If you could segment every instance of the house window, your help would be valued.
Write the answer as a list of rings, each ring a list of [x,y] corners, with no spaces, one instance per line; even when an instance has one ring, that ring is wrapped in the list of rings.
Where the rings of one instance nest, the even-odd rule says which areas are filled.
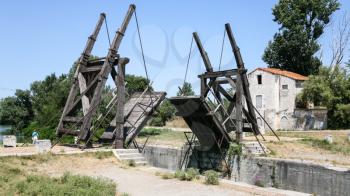
[[[302,88],[303,86],[303,81],[296,81],[296,88]]]
[[[284,90],[288,90],[288,85],[282,85],[282,89]]]
[[[256,95],[256,107],[258,108],[262,108],[262,95]]]
[[[262,84],[262,75],[257,75],[257,78],[258,84]]]

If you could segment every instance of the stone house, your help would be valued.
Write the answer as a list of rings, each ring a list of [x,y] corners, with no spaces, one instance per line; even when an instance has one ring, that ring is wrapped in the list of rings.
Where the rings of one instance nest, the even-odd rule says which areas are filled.
[[[258,68],[248,74],[249,86],[253,103],[259,112],[274,130],[293,130],[297,129],[301,130],[314,129],[322,129],[326,128],[327,113],[327,109],[296,109],[295,101],[297,96],[302,90],[304,81],[308,80],[308,77],[295,73],[274,68]],[[258,125],[262,131],[269,129],[261,117],[257,114]]]

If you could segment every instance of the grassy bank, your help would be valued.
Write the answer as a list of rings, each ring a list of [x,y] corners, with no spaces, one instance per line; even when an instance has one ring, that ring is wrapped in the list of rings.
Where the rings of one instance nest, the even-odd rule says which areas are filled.
[[[49,161],[57,161],[61,155],[53,155],[47,154],[45,155],[41,155],[26,157],[12,157],[0,158],[0,193],[6,195],[80,195],[89,195],[93,196],[98,195],[104,196],[111,195],[109,196],[116,195],[116,184],[109,179],[88,177],[90,176],[75,175],[67,173],[59,177],[51,177],[38,172],[35,166],[40,165]],[[106,154],[92,154],[80,155],[78,156],[90,156],[98,158],[104,158],[109,156]]]

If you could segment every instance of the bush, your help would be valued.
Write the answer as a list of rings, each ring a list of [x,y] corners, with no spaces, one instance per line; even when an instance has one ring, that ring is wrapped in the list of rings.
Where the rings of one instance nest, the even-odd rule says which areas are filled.
[[[199,179],[199,170],[194,168],[189,168],[184,171],[178,170],[176,171],[174,177],[182,181],[192,181],[194,179]]]
[[[212,185],[218,185],[219,183],[219,175],[216,171],[210,170],[209,170],[204,173],[205,175],[205,184]]]
[[[186,180],[186,173],[184,171],[178,170],[175,172],[175,178],[176,178],[183,181]]]
[[[142,130],[138,135],[138,136],[143,137],[158,135],[160,135],[162,130],[153,128],[146,128]]]
[[[40,176],[32,175],[27,176],[25,180],[18,182],[15,186],[19,195],[89,195],[93,196],[98,195],[104,196],[107,195],[111,195],[111,196],[116,194],[116,184],[110,180],[99,178],[94,178],[86,176],[74,175],[68,174],[70,173],[65,173],[62,177],[58,178],[52,178],[44,176]]]
[[[152,118],[151,122],[150,120],[150,125],[152,126],[161,127],[165,125],[165,123],[162,119],[162,118],[157,116],[157,117]]]
[[[172,119],[175,115],[176,110],[174,106],[172,105],[168,99],[165,99],[161,104],[157,110],[157,112],[153,119],[151,120],[150,125],[153,126],[164,126],[166,122],[167,121]]]
[[[174,174],[170,173],[163,173],[162,175],[161,173],[161,178],[164,179],[170,179],[174,178]]]
[[[187,179],[191,180],[194,179],[199,179],[200,175],[199,170],[194,168],[188,168],[187,170],[186,168]]]
[[[228,150],[228,154],[230,157],[234,155],[242,155],[242,144],[231,143]]]
[[[127,166],[132,167],[136,167],[136,162],[133,160],[127,160],[126,163]]]

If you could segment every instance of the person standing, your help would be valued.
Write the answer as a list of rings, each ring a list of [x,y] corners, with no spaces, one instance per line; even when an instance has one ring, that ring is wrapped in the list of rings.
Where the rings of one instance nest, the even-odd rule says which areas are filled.
[[[34,145],[38,139],[39,135],[37,131],[35,129],[32,133],[32,141]]]

